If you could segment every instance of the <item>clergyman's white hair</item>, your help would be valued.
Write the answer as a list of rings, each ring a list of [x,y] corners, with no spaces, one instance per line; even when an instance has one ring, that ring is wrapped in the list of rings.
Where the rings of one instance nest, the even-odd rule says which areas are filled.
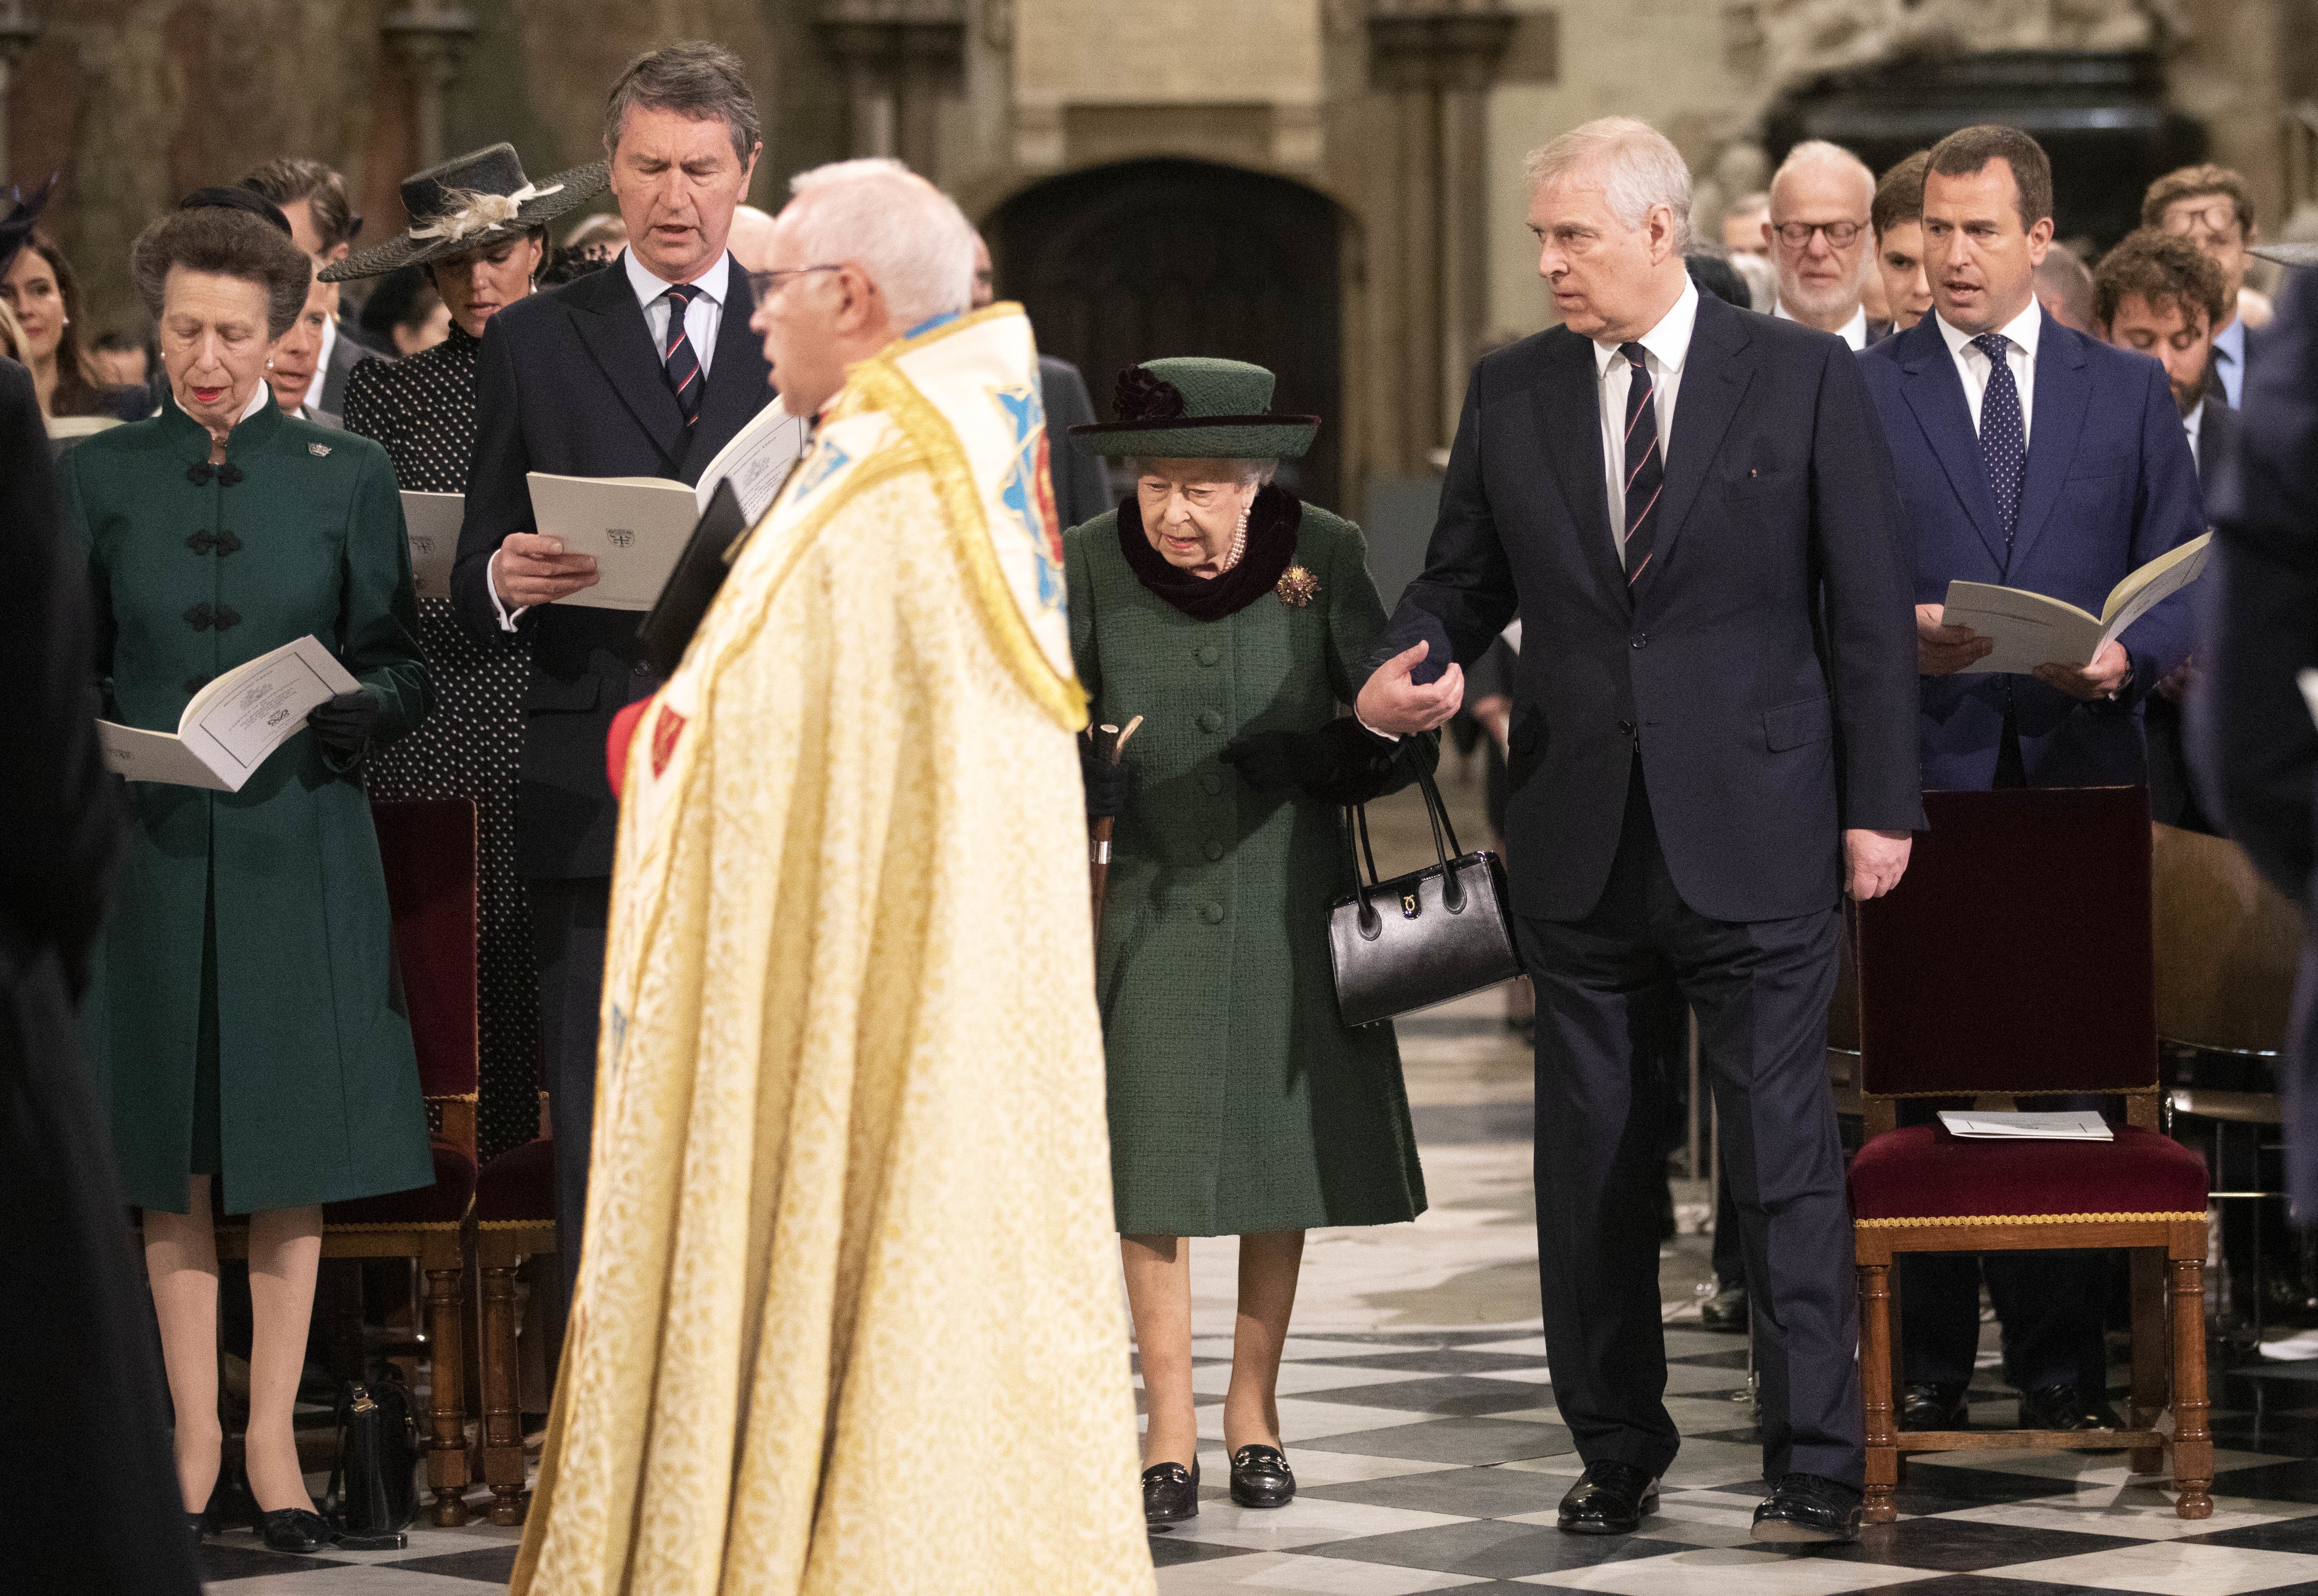
[[[1799,142],[1790,151],[1771,179],[1770,193],[1775,198],[1783,179],[1806,166],[1826,164],[1852,172],[1861,191],[1860,213],[1864,218],[1873,206],[1877,183],[1874,172],[1853,152],[1828,140],[1814,139]]]
[[[975,231],[951,199],[896,159],[862,158],[830,163],[798,174],[791,179],[790,222],[800,254],[796,265],[857,262],[876,285],[897,325],[905,328],[935,316],[965,310],[971,305]]]
[[[1582,171],[1602,181],[1613,214],[1627,227],[1642,227],[1652,206],[1666,204],[1673,214],[1676,253],[1690,248],[1691,174],[1672,141],[1643,121],[1628,117],[1607,117],[1593,121],[1560,135],[1527,154],[1523,169],[1531,193]]]

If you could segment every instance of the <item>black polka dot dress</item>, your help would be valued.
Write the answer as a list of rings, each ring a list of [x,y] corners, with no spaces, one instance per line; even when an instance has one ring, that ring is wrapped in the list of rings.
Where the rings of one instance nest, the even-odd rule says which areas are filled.
[[[529,666],[529,635],[514,635],[487,650],[478,647],[457,624],[449,600],[421,600],[421,641],[434,690],[434,709],[418,731],[373,759],[369,789],[376,799],[469,797],[478,804],[481,849],[481,1071],[478,1141],[484,1158],[535,1135],[539,1024],[536,968],[523,886],[515,868],[515,823],[521,735],[520,703]],[[464,493],[475,427],[477,341],[454,324],[446,342],[398,362],[365,358],[349,376],[342,412],[346,428],[382,444],[404,490]]]

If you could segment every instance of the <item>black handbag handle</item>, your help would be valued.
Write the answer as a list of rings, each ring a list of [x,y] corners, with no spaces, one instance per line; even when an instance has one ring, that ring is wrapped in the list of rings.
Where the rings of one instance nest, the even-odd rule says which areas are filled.
[[[1360,905],[1359,922],[1363,934],[1373,938],[1380,926],[1370,901],[1371,891],[1381,879],[1374,857],[1363,804],[1349,806],[1343,812],[1340,830],[1353,891]],[[1431,773],[1419,768],[1415,777],[1425,802],[1427,816],[1443,882],[1442,904],[1451,913],[1462,912],[1466,900],[1462,883],[1451,865],[1451,859],[1463,856],[1451,820]],[[1365,858],[1367,877],[1362,879],[1361,864]]]

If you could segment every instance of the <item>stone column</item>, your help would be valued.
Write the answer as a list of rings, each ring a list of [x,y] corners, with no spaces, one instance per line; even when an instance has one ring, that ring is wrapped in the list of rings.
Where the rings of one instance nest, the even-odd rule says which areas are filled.
[[[823,0],[814,28],[822,47],[842,67],[849,90],[849,148],[855,157],[896,157],[920,173],[933,175],[937,152],[936,115],[942,94],[957,81],[963,64],[966,20],[965,0]]]
[[[1487,92],[1519,19],[1497,0],[1372,0],[1368,23],[1372,85],[1390,98],[1398,161],[1378,175],[1396,191],[1378,211],[1397,222],[1398,357],[1390,376],[1401,395],[1397,470],[1422,470],[1427,453],[1452,437],[1468,372],[1484,333],[1487,302],[1486,202]]]
[[[8,111],[15,64],[40,34],[40,25],[22,0],[0,0],[0,184],[11,179]],[[31,174],[13,175],[28,186],[32,181]]]
[[[381,31],[398,53],[411,78],[414,90],[414,171],[434,167],[446,157],[445,133],[445,95],[457,72],[460,58],[478,31],[473,15],[453,0],[411,0],[411,4],[388,16]]]

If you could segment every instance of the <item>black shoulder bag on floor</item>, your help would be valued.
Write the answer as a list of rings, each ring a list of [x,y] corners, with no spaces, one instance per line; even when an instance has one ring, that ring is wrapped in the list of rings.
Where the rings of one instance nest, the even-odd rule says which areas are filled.
[[[399,1550],[408,1543],[403,1532],[418,1515],[418,1430],[411,1392],[399,1378],[389,1378],[368,1385],[349,1380],[341,1386],[336,1413],[340,1448],[324,1504],[324,1516],[337,1534],[337,1546],[350,1550]]]
[[[1389,881],[1379,880],[1362,805],[1343,811],[1340,817],[1341,850],[1351,891],[1332,906],[1329,930],[1331,958],[1340,1013],[1346,1026],[1363,1026],[1443,1002],[1519,974],[1503,862],[1488,851],[1461,854],[1448,813],[1430,774],[1418,776],[1436,847],[1437,864]]]

